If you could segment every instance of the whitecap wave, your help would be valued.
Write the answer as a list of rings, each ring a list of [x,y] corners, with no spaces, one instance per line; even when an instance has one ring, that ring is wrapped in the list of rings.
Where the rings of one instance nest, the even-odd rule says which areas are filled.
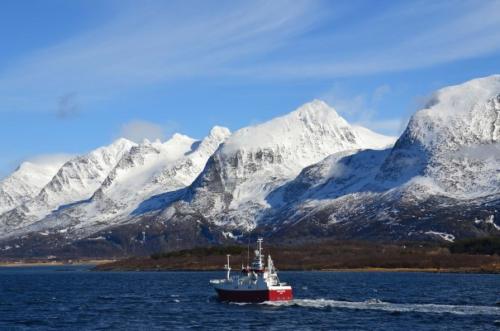
[[[255,303],[249,302],[227,302],[228,304],[242,306],[251,305],[255,305]]]
[[[425,304],[411,303],[393,303],[381,301],[377,299],[372,299],[359,302],[345,301],[341,301],[325,299],[296,299],[289,301],[270,301],[262,303],[263,305],[276,306],[282,306],[284,307],[291,306],[313,308],[339,308],[361,310],[378,310],[392,312],[407,312],[430,313],[435,313],[440,314],[447,313],[459,315],[489,315],[500,316],[500,307],[488,306],[466,305]]]

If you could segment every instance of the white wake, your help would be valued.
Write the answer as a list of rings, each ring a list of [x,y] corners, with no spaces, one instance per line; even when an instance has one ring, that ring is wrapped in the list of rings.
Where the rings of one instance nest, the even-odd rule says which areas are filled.
[[[319,308],[339,308],[361,310],[376,310],[392,312],[407,312],[430,313],[436,313],[440,314],[447,313],[461,315],[491,315],[500,316],[500,307],[488,306],[466,305],[423,304],[408,303],[408,304],[384,302],[376,299],[358,302],[330,300],[326,299],[296,299],[289,301],[268,301],[261,304],[265,305],[283,307],[294,306],[298,307]]]

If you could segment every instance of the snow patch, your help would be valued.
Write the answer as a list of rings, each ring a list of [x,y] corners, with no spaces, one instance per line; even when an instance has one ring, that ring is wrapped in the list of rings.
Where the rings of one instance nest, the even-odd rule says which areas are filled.
[[[86,238],[86,240],[96,241],[99,240],[106,240],[106,238],[102,236],[97,236],[99,237]]]
[[[228,238],[232,239],[236,239],[236,236],[231,232],[227,232],[223,231],[222,234],[226,239]]]
[[[341,221],[337,219],[335,214],[330,214],[332,215],[329,215],[328,219],[328,223],[326,224],[331,225],[336,224],[341,222]]]
[[[490,215],[490,216],[483,220],[481,219],[475,219],[475,224],[479,224],[483,223],[488,224],[494,225],[493,226],[496,230],[500,231],[500,226],[495,223],[495,219],[494,215]]]
[[[442,232],[432,231],[428,231],[424,233],[428,235],[438,236],[442,238],[442,239],[450,242],[454,242],[455,241],[455,237],[454,235]]]

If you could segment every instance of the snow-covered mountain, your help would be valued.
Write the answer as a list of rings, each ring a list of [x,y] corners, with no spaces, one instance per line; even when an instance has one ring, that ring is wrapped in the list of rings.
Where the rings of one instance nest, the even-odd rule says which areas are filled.
[[[303,168],[315,163],[333,153],[356,149],[377,148],[382,149],[395,143],[393,138],[379,135],[365,128],[350,125],[323,101],[316,100],[302,106],[293,112],[258,125],[237,130],[210,159],[204,171],[186,193],[183,200],[167,208],[164,214],[170,217],[173,213],[179,215],[198,213],[215,224],[230,229],[250,230],[255,227],[264,211],[284,203],[282,197],[275,195],[269,200],[269,194],[278,187],[297,176]]]
[[[134,143],[125,139],[119,139],[108,146],[99,148],[83,156],[74,158],[64,163],[53,177],[41,190],[36,196],[17,207],[1,215],[0,216],[0,228],[5,236],[12,230],[25,226],[43,218],[53,210],[58,208],[62,209],[71,204],[90,198],[97,188],[98,189],[111,170],[113,169],[124,154],[128,152]]]
[[[432,97],[425,108],[417,112],[411,119],[406,130],[400,138],[377,176],[378,181],[385,184],[398,184],[412,179],[426,185],[427,190],[432,190],[447,196],[463,199],[479,197],[500,192],[500,74],[488,77],[476,79],[460,85],[448,87],[437,91]],[[425,176],[424,181],[414,176]]]
[[[280,211],[275,211],[274,218],[282,221],[279,232],[288,236],[293,232],[304,234],[314,231],[318,234],[351,238],[415,239],[422,240],[433,238],[448,240],[458,237],[478,236],[499,233],[500,227],[500,149],[499,139],[500,109],[500,75],[494,75],[439,90],[434,94],[425,108],[417,112],[411,119],[406,129],[393,148],[382,151],[363,151],[332,155],[321,162],[305,169],[294,181],[281,188],[285,195],[294,197],[293,201]]]
[[[177,134],[166,142],[144,142],[138,145],[120,140],[124,146],[95,174],[93,153],[65,164],[51,182],[44,187],[38,196],[0,217],[4,237],[12,238],[27,233],[52,239],[52,244],[56,242],[53,235],[66,242],[83,239],[96,233],[123,226],[137,226],[147,218],[177,223],[186,218],[193,220],[192,214],[201,217],[203,221],[226,229],[247,230],[255,227],[263,213],[287,202],[280,194],[269,197],[276,189],[295,178],[303,168],[311,165],[334,153],[374,148],[382,149],[393,144],[395,139],[377,134],[365,128],[350,125],[323,101],[315,100],[284,116],[279,117],[259,125],[244,128],[231,135],[227,129],[216,126],[205,139],[199,141]],[[145,230],[154,224],[166,224],[161,222],[145,224]]]
[[[46,158],[30,161],[23,162],[12,174],[0,181],[0,214],[1,214],[18,206],[32,198],[39,193],[42,188],[49,182],[63,164],[68,160],[69,156],[65,155],[55,155],[50,158]]]
[[[0,254],[22,255],[53,254],[100,256],[137,254],[238,240],[249,233],[267,236],[275,240],[305,240],[327,237],[331,238],[402,241],[415,240],[451,241],[458,238],[500,235],[500,74],[437,90],[424,108],[416,112],[398,140],[376,134],[365,128],[350,125],[324,102],[315,100],[288,114],[258,125],[243,128],[230,135],[227,129],[216,127],[201,142],[178,134],[166,142],[129,143],[108,167],[93,177],[94,162],[80,162],[64,171],[68,161],[37,196],[0,217],[4,240],[0,246]]]
[[[154,196],[186,187],[191,184],[196,177],[203,169],[207,160],[230,134],[229,129],[217,126],[212,128],[208,136],[199,141],[181,134],[174,134],[172,138],[163,143],[159,141],[151,142],[146,140],[142,143],[133,147],[127,152],[122,157],[90,199],[76,203],[63,209],[56,211],[39,221],[31,225],[30,230],[45,231],[62,231],[67,235],[79,237],[93,233],[102,228],[127,221],[131,213],[140,208],[140,204]]]

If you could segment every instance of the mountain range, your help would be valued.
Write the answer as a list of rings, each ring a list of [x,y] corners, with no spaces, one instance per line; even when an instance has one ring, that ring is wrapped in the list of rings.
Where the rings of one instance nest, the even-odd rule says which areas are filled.
[[[146,140],[139,144],[123,139],[84,155],[45,163],[24,163],[14,172],[0,182],[0,257],[103,257],[142,254],[204,245],[244,241],[250,236],[262,235],[271,240],[293,242],[332,238],[341,240],[410,241],[444,241],[500,234],[500,75],[493,75],[437,90],[424,107],[416,112],[399,138],[383,136],[363,127],[350,124],[325,102],[316,99],[288,114],[257,125],[243,128],[232,133],[224,127],[214,127],[205,138],[198,140],[179,134],[164,142]]]

